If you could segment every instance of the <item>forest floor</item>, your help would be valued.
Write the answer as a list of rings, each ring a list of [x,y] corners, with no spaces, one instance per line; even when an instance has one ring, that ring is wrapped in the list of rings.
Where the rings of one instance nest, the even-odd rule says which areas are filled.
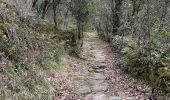
[[[99,38],[96,33],[85,33],[83,51],[80,56],[80,58],[72,57],[68,56],[67,58],[67,62],[68,66],[65,70],[57,74],[53,75],[51,75],[48,79],[57,87],[55,88],[59,91],[56,93],[56,100],[144,100],[148,99],[149,94],[151,89],[148,85],[133,78],[129,75],[122,71],[115,63],[118,57],[118,54],[112,52],[110,47],[109,44],[99,39]]]

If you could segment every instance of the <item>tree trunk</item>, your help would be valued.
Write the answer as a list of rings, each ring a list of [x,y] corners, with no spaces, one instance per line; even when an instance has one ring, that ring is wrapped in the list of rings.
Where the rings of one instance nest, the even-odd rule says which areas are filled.
[[[137,15],[135,14],[139,14],[138,13],[143,7],[144,1],[142,0],[132,0],[133,6],[133,11],[132,16]]]
[[[42,19],[44,19],[48,8],[48,5],[51,3],[47,0],[45,0],[43,5],[42,8]]]
[[[53,18],[55,26],[56,31],[59,32],[57,22],[57,18],[56,20],[57,16],[56,9],[60,2],[60,0],[53,0],[53,11],[54,17]]]
[[[83,45],[83,27],[82,23],[78,21],[77,23],[78,33],[78,43],[79,47],[82,47]]]
[[[112,8],[111,6],[112,12],[112,21],[113,27],[112,31],[113,35],[117,35],[117,32],[120,25],[120,21],[119,16],[121,12],[121,10],[122,0],[112,0]]]
[[[33,8],[34,8],[38,0],[33,0],[32,7]]]

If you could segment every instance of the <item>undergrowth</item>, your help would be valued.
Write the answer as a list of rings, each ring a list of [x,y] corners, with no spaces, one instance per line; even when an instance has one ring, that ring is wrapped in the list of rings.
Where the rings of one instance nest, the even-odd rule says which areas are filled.
[[[0,59],[0,99],[3,100],[53,100],[54,96],[57,91],[55,89],[45,77],[48,71],[53,70],[60,70],[64,65],[59,63],[62,62],[63,56],[65,52],[64,47],[55,30],[53,25],[46,21],[37,18],[33,16],[29,16],[25,18],[21,17],[19,13],[15,7],[10,5],[4,2],[0,2]]]

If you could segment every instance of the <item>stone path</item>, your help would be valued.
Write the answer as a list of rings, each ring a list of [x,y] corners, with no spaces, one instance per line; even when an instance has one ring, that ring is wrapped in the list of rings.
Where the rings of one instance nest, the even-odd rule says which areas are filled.
[[[87,75],[86,78],[75,80],[74,83],[76,93],[80,95],[83,95],[83,100],[121,100],[121,98],[113,95],[109,95],[108,96],[107,91],[109,87],[109,83],[108,85],[107,79],[105,75],[105,71],[104,71],[107,65],[106,59],[104,54],[103,54],[102,50],[99,49],[96,44],[98,43],[92,39],[95,39],[95,35],[91,34],[86,34],[88,38],[84,38],[90,40],[85,40],[85,44],[84,51],[93,55],[92,56],[91,58],[88,58],[90,66],[89,71],[88,77]]]
[[[60,73],[56,73],[56,74],[51,76],[50,79],[58,91],[58,93],[56,93],[56,99],[54,100],[148,100],[151,90],[150,86],[141,81],[141,82],[135,79],[126,73],[121,70],[116,64],[116,62],[119,58],[117,54],[112,52],[111,48],[110,48],[109,44],[104,42],[98,38],[97,34],[91,33],[85,33],[84,40],[83,51],[80,55],[80,58],[69,56],[66,59],[68,67]]]

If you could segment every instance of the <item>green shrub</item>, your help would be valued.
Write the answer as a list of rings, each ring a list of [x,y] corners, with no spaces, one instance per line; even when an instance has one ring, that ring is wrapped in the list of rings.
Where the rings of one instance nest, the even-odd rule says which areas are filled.
[[[133,76],[137,78],[141,78],[143,79],[147,78],[149,76],[148,72],[148,68],[147,67],[148,61],[147,57],[143,56],[139,54],[138,53],[138,52],[133,50],[133,49],[126,47],[122,49],[122,51],[124,54],[124,55],[120,60],[118,63],[118,64],[123,70],[128,72]],[[147,77],[146,76],[146,74],[148,74]]]
[[[170,72],[169,68],[168,68],[170,60],[169,60],[167,55],[166,50],[156,49],[151,50],[151,60],[147,59],[149,58],[144,54],[140,52],[140,48],[141,49],[136,43],[132,41],[128,41],[126,45],[121,49],[122,56],[117,63],[124,71],[129,73],[134,77],[138,79],[141,79],[146,81],[150,83],[152,79],[154,80],[154,84],[157,89],[160,89],[167,92],[169,91],[169,87],[167,87],[168,81],[170,77],[169,71]],[[154,69],[153,68],[154,77],[151,78],[151,69],[148,67],[149,61],[152,65]],[[166,70],[167,69],[169,70]]]
[[[115,52],[120,51],[124,46],[125,45],[124,38],[118,35],[114,37],[113,36],[111,43],[112,51]]]
[[[71,30],[69,31],[65,31],[60,34],[61,39],[65,41],[65,46],[64,44],[65,49],[69,55],[76,56],[78,56],[80,53],[82,49],[81,47],[80,49],[79,42],[77,39],[77,35],[75,34],[77,34],[75,30]]]
[[[61,41],[52,24],[46,22],[35,20],[35,18],[30,16],[30,17],[23,18],[16,14],[14,13],[17,13],[16,8],[12,7],[7,9],[6,12],[2,14],[5,23],[0,23],[0,61],[0,74],[0,86],[1,84],[0,91],[0,99],[3,100],[9,99],[14,100],[52,100],[55,94],[53,93],[57,91],[54,88],[46,78],[45,80],[46,71],[50,70],[54,68],[58,68],[61,67],[58,62],[61,62],[62,57],[64,53],[64,48],[62,43],[61,45]],[[52,62],[47,62],[49,61],[54,61]],[[1,77],[2,75],[3,77],[2,79]],[[4,60],[1,59],[6,59]]]

